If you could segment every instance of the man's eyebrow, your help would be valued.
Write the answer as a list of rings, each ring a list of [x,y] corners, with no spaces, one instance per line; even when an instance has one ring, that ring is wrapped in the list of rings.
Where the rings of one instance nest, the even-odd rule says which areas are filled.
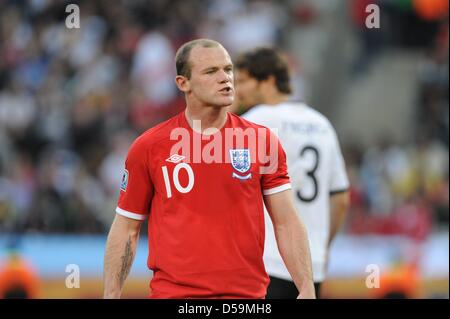
[[[219,67],[215,66],[212,66],[204,68],[201,72],[211,71],[215,71],[219,69]],[[233,64],[228,64],[223,67],[224,68],[233,68]]]

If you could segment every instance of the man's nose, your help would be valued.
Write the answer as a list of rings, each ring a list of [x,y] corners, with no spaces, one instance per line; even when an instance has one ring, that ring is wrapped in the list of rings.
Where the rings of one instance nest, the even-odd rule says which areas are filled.
[[[226,72],[226,71],[223,70],[219,72],[219,83],[224,83],[231,82],[232,76],[231,74]]]

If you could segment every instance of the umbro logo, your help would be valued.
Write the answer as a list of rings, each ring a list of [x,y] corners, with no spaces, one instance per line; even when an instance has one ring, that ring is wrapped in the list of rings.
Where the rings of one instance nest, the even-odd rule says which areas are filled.
[[[180,155],[176,154],[171,155],[169,158],[166,159],[167,162],[177,163],[183,160],[184,158],[185,160],[185,156]]]

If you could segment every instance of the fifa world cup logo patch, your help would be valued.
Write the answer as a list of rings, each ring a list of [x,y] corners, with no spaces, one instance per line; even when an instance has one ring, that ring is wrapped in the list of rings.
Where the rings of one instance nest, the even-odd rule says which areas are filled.
[[[230,149],[229,151],[232,167],[239,173],[233,172],[232,176],[233,178],[237,178],[242,180],[246,180],[251,178],[251,173],[249,173],[245,175],[240,175],[248,172],[251,166],[250,154],[249,149]]]
[[[129,174],[128,170],[125,169],[122,177],[121,185],[120,189],[122,189],[120,190],[126,192],[128,182],[129,178]]]

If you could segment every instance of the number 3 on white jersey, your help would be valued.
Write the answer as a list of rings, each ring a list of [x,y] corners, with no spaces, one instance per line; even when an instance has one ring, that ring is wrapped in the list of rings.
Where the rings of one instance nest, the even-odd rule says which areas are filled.
[[[185,163],[180,163],[175,166],[173,171],[172,178],[176,189],[181,193],[187,193],[193,189],[194,183],[194,174],[192,169],[189,164]],[[172,193],[170,180],[168,171],[167,166],[163,166],[162,168],[165,185],[167,194],[167,198],[172,198]],[[180,184],[179,177],[179,173],[181,169],[185,169],[188,175],[188,183],[186,187],[184,187]]]

